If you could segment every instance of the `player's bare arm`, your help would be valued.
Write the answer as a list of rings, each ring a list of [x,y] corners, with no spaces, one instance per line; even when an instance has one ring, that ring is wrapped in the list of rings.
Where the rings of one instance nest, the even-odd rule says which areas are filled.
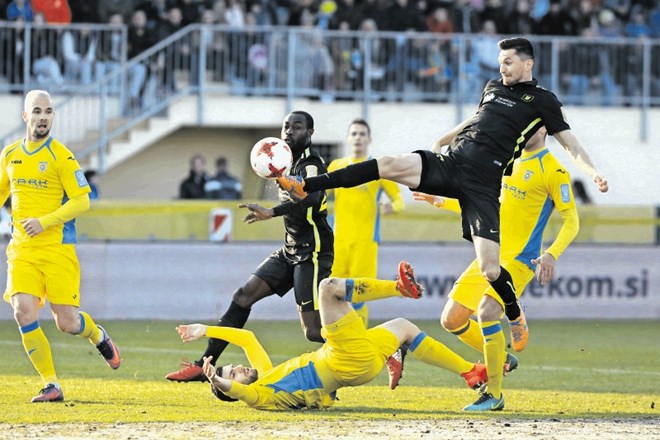
[[[242,203],[244,204],[238,204],[239,208],[245,208],[250,211],[245,217],[243,221],[248,224],[254,223],[258,221],[268,220],[274,216],[274,212],[272,208],[267,208],[260,206],[262,205],[247,203],[248,204]]]
[[[565,130],[554,134],[554,136],[560,143],[567,152],[575,164],[586,174],[590,176],[597,185],[600,192],[607,192],[609,188],[607,179],[603,177],[592,162],[586,151],[581,145],[571,130]]]

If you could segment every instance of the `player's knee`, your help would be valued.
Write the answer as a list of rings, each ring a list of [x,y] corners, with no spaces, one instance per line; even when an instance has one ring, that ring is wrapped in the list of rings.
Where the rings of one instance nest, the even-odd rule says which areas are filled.
[[[503,312],[503,309],[500,303],[496,300],[488,295],[484,295],[484,296],[480,302],[477,311],[477,316],[480,322],[486,322],[495,321],[499,320]]]
[[[342,284],[338,278],[331,277],[322,280],[319,285],[319,295],[322,297],[343,297],[345,293],[342,289]]]
[[[450,314],[443,314],[440,319],[441,326],[447,331],[452,332],[456,330],[462,326],[465,323],[461,321],[454,316]]]
[[[250,291],[245,289],[241,287],[235,291],[232,297],[232,301],[240,306],[244,308],[250,308],[256,301],[250,293]]]
[[[481,272],[484,277],[490,282],[495,281],[499,277],[501,270],[499,264],[483,264],[481,268]]]
[[[14,311],[14,318],[18,325],[22,327],[32,323],[38,319],[38,314],[33,312],[33,311],[21,308],[15,308]]]
[[[71,319],[67,318],[57,317],[55,321],[57,327],[61,332],[74,335],[78,334],[80,331],[80,323],[79,319]]]

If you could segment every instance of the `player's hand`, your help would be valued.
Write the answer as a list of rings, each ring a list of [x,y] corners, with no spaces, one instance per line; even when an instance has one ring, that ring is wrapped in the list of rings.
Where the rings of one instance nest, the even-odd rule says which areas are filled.
[[[204,373],[211,383],[213,384],[213,379],[216,375],[216,370],[215,366],[211,364],[211,362],[213,358],[213,356],[205,356],[207,357],[203,357],[203,362],[202,369]]]
[[[595,175],[593,179],[594,181],[597,185],[600,192],[604,193],[608,191],[609,187],[607,179],[599,175]]]
[[[30,237],[34,237],[44,231],[44,229],[37,218],[28,218],[26,219],[20,220],[20,224],[21,224],[25,231]]]
[[[442,207],[444,204],[444,198],[440,196],[436,196],[428,194],[421,192],[414,191],[412,194],[414,200],[420,201],[424,201],[436,207]]]
[[[207,326],[202,324],[192,324],[188,325],[180,325],[176,327],[176,330],[179,334],[183,342],[190,342],[199,339],[205,335],[207,330]]]
[[[543,285],[547,284],[554,277],[555,273],[556,260],[552,255],[546,252],[539,257],[531,260],[532,264],[536,265],[536,276],[538,281]]]
[[[245,217],[243,221],[248,224],[251,224],[258,221],[266,220],[272,218],[274,214],[273,209],[269,208],[265,208],[257,204],[247,204],[243,203],[238,205],[239,208],[245,208],[250,211]]]

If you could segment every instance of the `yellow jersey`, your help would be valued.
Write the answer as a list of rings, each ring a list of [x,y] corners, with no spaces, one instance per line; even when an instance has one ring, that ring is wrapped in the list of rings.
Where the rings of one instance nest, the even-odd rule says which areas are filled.
[[[530,153],[524,150],[519,160],[514,162],[512,175],[504,178],[502,184],[500,217],[501,221],[501,260],[515,259],[534,269],[531,259],[539,257],[542,245],[543,233],[554,207],[560,212],[568,210],[576,210],[569,174],[546,147],[541,150]]]
[[[364,240],[371,240],[380,243],[380,210],[379,201],[383,192],[388,196],[392,203],[393,212],[401,211],[405,206],[398,185],[394,182],[387,180],[381,179],[362,184],[356,187],[348,188],[334,188],[334,226],[335,240],[354,242]],[[350,156],[333,160],[328,167],[328,173],[343,168],[349,165],[361,162],[366,159],[353,160]]]
[[[2,151],[0,161],[0,197],[4,201],[11,194],[12,221],[14,225],[12,229],[12,244],[23,246],[31,246],[55,244],[71,244],[76,242],[75,219],[62,224],[49,227],[35,237],[29,237],[18,222],[27,218],[38,218],[53,213],[69,199],[91,191],[79,164],[72,153],[62,144],[50,136],[46,139],[38,142],[22,140],[5,147]]]

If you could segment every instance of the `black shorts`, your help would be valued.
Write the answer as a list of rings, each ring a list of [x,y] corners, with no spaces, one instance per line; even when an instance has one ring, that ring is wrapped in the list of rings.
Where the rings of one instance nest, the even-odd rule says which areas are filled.
[[[499,197],[501,189],[501,170],[497,173],[489,172],[466,160],[459,160],[452,155],[438,154],[428,150],[414,151],[422,157],[422,174],[419,187],[414,190],[431,194],[459,199],[461,207],[463,237],[470,242],[473,235],[488,239],[499,243],[499,212],[500,208]]]
[[[254,275],[266,282],[273,291],[281,297],[293,288],[296,302],[301,311],[309,311],[318,310],[319,305],[318,296],[319,283],[330,275],[333,261],[333,252],[321,252],[316,259],[310,258],[304,261],[294,263],[286,257],[284,247],[269,255],[255,270]]]

